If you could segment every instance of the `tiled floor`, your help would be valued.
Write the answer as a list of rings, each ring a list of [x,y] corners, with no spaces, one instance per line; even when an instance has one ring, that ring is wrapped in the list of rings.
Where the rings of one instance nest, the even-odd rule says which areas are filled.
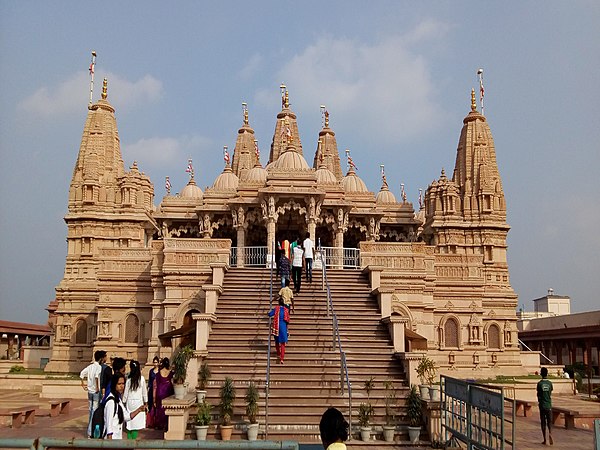
[[[88,418],[87,401],[83,399],[73,400],[71,404],[71,410],[69,414],[52,418],[46,413],[50,411],[46,401],[39,401],[36,394],[0,390],[0,407],[4,407],[14,404],[26,404],[39,403],[42,416],[36,416],[36,425],[24,425],[19,429],[13,429],[0,424],[0,438],[32,438],[41,436],[63,438],[84,438]],[[531,415],[526,418],[521,416],[517,417],[517,427],[516,450],[527,450],[545,448],[541,443],[542,439],[537,408],[534,407]],[[554,448],[558,449],[579,450],[589,450],[593,448],[593,431],[578,429],[567,430],[563,427],[553,427]],[[141,430],[140,439],[162,439],[162,432],[151,430]],[[358,450],[362,447],[360,441],[352,441],[347,448],[354,450]],[[368,445],[369,449],[378,448],[374,444]],[[586,407],[591,407],[588,402]],[[600,405],[599,402],[592,405]]]

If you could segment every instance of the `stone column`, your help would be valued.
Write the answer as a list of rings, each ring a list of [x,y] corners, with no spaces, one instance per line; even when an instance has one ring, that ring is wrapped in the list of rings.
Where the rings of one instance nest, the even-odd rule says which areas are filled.
[[[245,241],[245,230],[243,225],[238,225],[237,230],[237,267],[244,267],[245,263],[244,259],[245,251],[244,253]]]
[[[268,269],[272,264],[275,268],[275,256],[273,252],[275,240],[276,222],[276,218],[269,217],[267,225],[267,265]]]
[[[392,315],[382,319],[382,322],[388,326],[389,333],[392,338],[394,349],[395,352],[400,353],[406,351],[405,346],[405,325],[409,320],[405,317],[401,317],[397,315]]]
[[[308,231],[310,238],[314,243],[316,239],[316,224],[314,220],[312,219],[311,218],[308,222]]]
[[[196,352],[205,357],[208,353],[207,344],[212,326],[212,324],[216,322],[217,318],[215,314],[211,313],[195,313],[191,316],[196,322]]]

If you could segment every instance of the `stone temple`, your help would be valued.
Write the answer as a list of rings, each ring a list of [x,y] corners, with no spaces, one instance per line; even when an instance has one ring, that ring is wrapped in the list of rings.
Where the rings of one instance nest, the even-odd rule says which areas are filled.
[[[108,100],[106,79],[101,99],[90,106],[70,185],[66,217],[68,251],[63,277],[48,308],[55,333],[49,371],[77,371],[91,360],[95,348],[146,363],[155,355],[171,357],[177,346],[188,342],[195,346],[197,359],[207,357],[214,365],[236,363],[237,356],[223,346],[251,352],[238,356],[249,360],[257,374],[264,374],[270,278],[268,268],[275,259],[277,241],[310,235],[326,262],[341,333],[348,349],[360,342],[365,353],[349,352],[349,360],[358,368],[369,364],[368,348],[383,345],[377,352],[388,355],[398,378],[411,377],[411,364],[424,353],[435,362],[441,373],[470,377],[522,373],[516,326],[517,296],[510,284],[507,259],[506,205],[491,131],[486,119],[477,109],[474,93],[458,139],[455,167],[450,177],[442,171],[440,177],[429,185],[419,208],[390,192],[384,175],[378,193],[370,191],[351,164],[344,175],[334,132],[326,112],[320,134],[312,138],[316,153],[306,156],[298,131],[297,116],[290,108],[288,92],[284,89],[266,167],[262,167],[246,108],[231,159],[209,188],[202,191],[191,174],[189,182],[177,195],[166,194],[156,206],[152,181],[134,165],[125,170],[114,110]],[[294,336],[310,335],[311,308],[326,302],[319,268],[315,270],[315,280],[298,297],[299,308],[308,308],[293,319],[289,358],[294,359]],[[237,298],[253,310],[227,309],[227,302]],[[360,327],[362,322],[373,329],[343,334],[346,326]],[[252,336],[235,343],[227,339],[249,330]],[[323,348],[331,342],[331,327],[325,334]],[[219,334],[228,322],[234,331]],[[234,279],[247,277],[240,289]],[[369,312],[361,312],[364,305],[371,305]],[[279,280],[272,282],[277,293]]]

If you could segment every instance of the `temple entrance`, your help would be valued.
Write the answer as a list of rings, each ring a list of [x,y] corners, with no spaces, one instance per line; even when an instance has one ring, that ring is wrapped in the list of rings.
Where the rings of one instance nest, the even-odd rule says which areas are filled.
[[[331,224],[326,225],[317,225],[315,233],[316,234],[315,245],[319,245],[319,242],[322,247],[334,247],[334,233]]]
[[[276,232],[276,241],[281,242],[286,239],[291,242],[295,241],[298,237],[302,243],[308,232],[305,217],[305,215],[300,213],[297,209],[292,208],[279,215]]]
[[[344,248],[358,248],[358,244],[362,241],[366,241],[366,232],[360,230],[360,229],[353,227],[349,227],[346,233],[344,233],[344,237],[343,244]]]

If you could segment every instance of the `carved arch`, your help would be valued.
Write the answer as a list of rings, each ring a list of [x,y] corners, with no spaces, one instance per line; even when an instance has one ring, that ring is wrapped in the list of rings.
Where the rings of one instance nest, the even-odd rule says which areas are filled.
[[[499,350],[504,348],[503,335],[500,325],[495,321],[491,321],[485,324],[484,331],[484,343],[486,348],[490,349]]]
[[[445,314],[439,322],[438,333],[439,345],[440,349],[462,349],[463,342],[462,341],[462,327],[460,319],[456,314]]]

